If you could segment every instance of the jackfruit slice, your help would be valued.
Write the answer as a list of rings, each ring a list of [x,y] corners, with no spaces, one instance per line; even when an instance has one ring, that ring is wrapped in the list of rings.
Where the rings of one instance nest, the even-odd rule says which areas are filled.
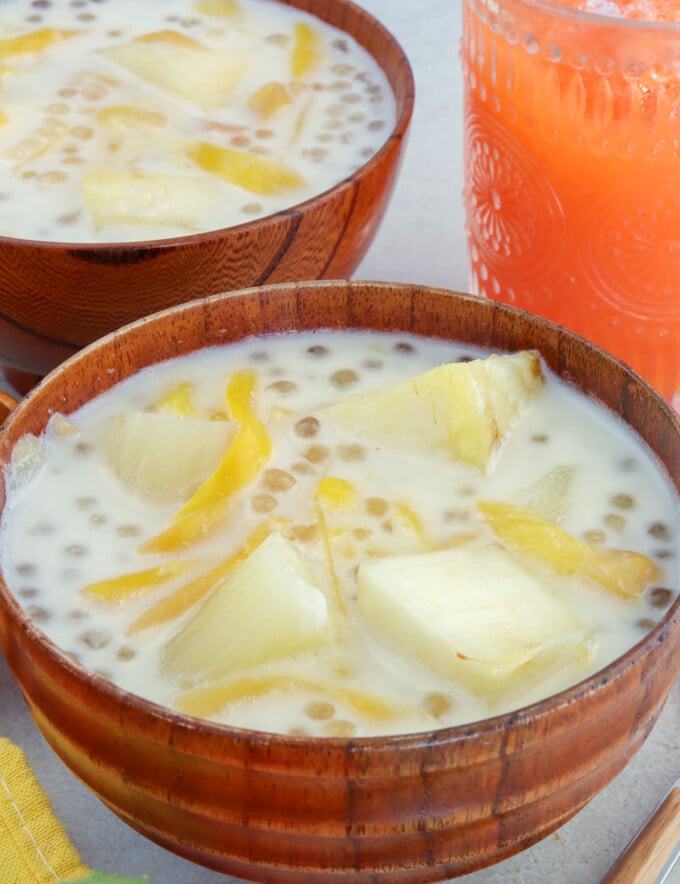
[[[377,442],[407,449],[430,452],[464,462],[483,470],[488,468],[494,455],[539,391],[543,382],[540,358],[535,352],[526,351],[510,355],[496,355],[464,363],[445,364],[406,381],[369,392],[350,395],[320,409],[320,413],[345,430]]]
[[[309,567],[294,545],[277,533],[273,533],[230,573],[201,607],[164,646],[161,656],[162,669],[172,677],[214,680],[277,658],[289,657],[331,643],[334,638],[334,624],[325,594],[316,581]]]
[[[322,39],[319,31],[306,22],[296,22],[294,29],[294,39],[291,54],[291,70],[293,78],[300,79],[307,75],[320,63],[324,56]]]
[[[294,190],[305,185],[305,179],[293,169],[278,161],[262,156],[228,148],[209,142],[202,141],[186,144],[185,154],[197,165],[204,170],[248,191],[262,195],[276,195]]]
[[[61,30],[49,27],[14,36],[0,39],[0,60],[41,51],[48,46],[76,35],[81,31],[73,30]]]
[[[624,598],[639,598],[647,587],[659,577],[659,570],[653,561],[641,553],[627,550],[607,549],[579,540],[539,515],[532,509],[501,502],[479,502],[478,508],[488,526],[502,543],[521,554],[538,560],[559,574],[579,577],[593,582]]]
[[[193,563],[186,561],[172,561],[155,567],[110,578],[95,582],[84,587],[81,592],[112,604],[118,603],[139,595],[158,587],[192,567]]]

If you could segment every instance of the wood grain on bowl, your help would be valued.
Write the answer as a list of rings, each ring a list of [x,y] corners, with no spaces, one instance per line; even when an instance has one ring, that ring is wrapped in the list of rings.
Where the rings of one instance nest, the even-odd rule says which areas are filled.
[[[410,65],[399,44],[377,20],[349,0],[285,0],[286,5],[311,13],[355,38],[383,69],[396,98],[396,122],[379,151],[350,176],[317,196],[277,213],[233,227],[164,240],[114,244],[84,244],[52,243],[0,237],[0,364],[42,376],[77,349],[128,322],[177,303],[232,289],[290,280],[349,277],[360,262],[378,228],[394,188],[413,109],[414,85]]]
[[[680,668],[680,599],[637,645],[602,671],[558,695],[515,712],[465,726],[389,738],[315,739],[253,732],[193,719],[130,695],[85,670],[57,649],[29,618],[4,584],[0,581],[0,643],[39,728],[57,754],[116,814],[153,841],[204,866],[260,882],[427,882],[461,875],[499,861],[546,836],[577,812],[625,766],[652,730]],[[412,332],[505,350],[537,348],[553,370],[621,416],[657,456],[680,492],[680,418],[660,396],[621,363],[565,330],[506,306],[465,295],[412,285],[336,281],[276,285],[212,297],[170,309],[103,338],[60,366],[13,411],[0,434],[0,462],[7,463],[15,442],[27,432],[40,433],[54,410],[69,412],[142,367],[210,345],[295,329],[354,328]]]

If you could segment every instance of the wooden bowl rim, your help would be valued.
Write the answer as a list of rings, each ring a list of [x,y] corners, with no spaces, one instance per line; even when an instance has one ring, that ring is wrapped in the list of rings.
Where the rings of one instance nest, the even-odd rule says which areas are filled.
[[[11,612],[18,630],[43,647],[54,662],[87,688],[104,694],[121,707],[170,725],[173,732],[183,731],[188,735],[200,734],[202,739],[224,738],[261,747],[311,747],[344,752],[351,748],[374,755],[414,751],[440,744],[454,744],[505,733],[510,726],[528,722],[536,723],[578,704],[582,699],[607,685],[614,687],[630,667],[636,665],[658,645],[680,629],[680,593],[657,624],[626,652],[596,672],[567,688],[543,699],[501,714],[458,725],[400,734],[354,737],[321,737],[289,735],[232,726],[177,711],[118,687],[114,683],[82,666],[64,651],[37,626],[9,589],[0,570],[0,598]],[[0,429],[1,440],[24,412],[32,408],[33,399],[49,386],[51,378],[61,373],[77,371],[78,363],[138,329],[150,324],[163,324],[178,313],[197,311],[212,303],[227,302],[232,298],[285,295],[290,292],[333,290],[341,284],[359,292],[364,287],[392,292],[396,289],[423,292],[434,297],[451,297],[462,303],[484,303],[495,313],[528,319],[533,326],[555,331],[568,340],[578,342],[594,353],[597,359],[613,363],[651,400],[680,440],[680,416],[654,388],[618,358],[577,334],[548,320],[513,306],[441,287],[398,282],[366,280],[316,280],[303,282],[277,283],[240,289],[195,299],[141,318],[106,335],[75,353],[46,376],[11,412]],[[580,390],[568,377],[561,380]],[[639,436],[638,432],[626,421],[626,426]],[[4,501],[0,506],[0,517],[4,508]]]
[[[352,173],[324,190],[306,199],[264,216],[248,221],[211,230],[158,239],[119,241],[48,241],[0,235],[0,243],[22,249],[44,249],[49,252],[67,250],[77,253],[85,251],[89,253],[132,253],[139,251],[172,249],[211,240],[229,234],[237,235],[248,232],[255,232],[268,228],[280,219],[303,214],[342,194],[380,165],[383,160],[406,135],[412,118],[415,100],[415,80],[409,59],[400,43],[388,28],[371,13],[351,0],[332,0],[336,4],[341,4],[368,23],[372,30],[380,33],[387,44],[393,47],[399,57],[398,66],[398,75],[403,81],[403,96],[399,100],[392,90],[396,106],[396,118],[393,128],[386,135],[379,149]],[[379,67],[385,72],[382,62],[369,50],[365,50]],[[311,14],[325,22],[327,17],[316,12]],[[273,0],[287,6],[293,6],[288,0]],[[337,30],[345,30],[340,25],[336,25]]]

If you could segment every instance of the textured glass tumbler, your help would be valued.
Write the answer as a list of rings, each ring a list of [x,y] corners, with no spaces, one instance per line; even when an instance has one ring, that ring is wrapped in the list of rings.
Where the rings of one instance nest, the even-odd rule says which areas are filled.
[[[471,291],[510,303],[565,325],[623,359],[680,408],[680,24],[646,23],[582,12],[550,0],[463,0],[462,60],[465,83],[465,195]]]

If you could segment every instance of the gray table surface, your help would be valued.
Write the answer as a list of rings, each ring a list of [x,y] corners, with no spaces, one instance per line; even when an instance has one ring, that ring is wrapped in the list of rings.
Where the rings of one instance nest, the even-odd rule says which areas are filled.
[[[355,274],[356,278],[407,281],[465,290],[468,284],[462,200],[462,81],[458,57],[462,13],[459,0],[365,0],[361,4],[379,18],[399,39],[410,58],[416,81],[416,108],[403,168],[387,215],[373,245]],[[596,884],[680,774],[680,681],[675,687],[651,736],[623,772],[570,822],[553,835],[519,855],[493,867],[456,880],[473,884]],[[5,661],[0,656],[0,735],[6,736],[23,748],[82,858],[90,867],[113,874],[148,876],[150,884],[228,884],[236,879],[197,867],[157,847],[124,825],[72,776],[51,751],[34,726]],[[680,868],[675,868],[666,884],[680,884]]]

